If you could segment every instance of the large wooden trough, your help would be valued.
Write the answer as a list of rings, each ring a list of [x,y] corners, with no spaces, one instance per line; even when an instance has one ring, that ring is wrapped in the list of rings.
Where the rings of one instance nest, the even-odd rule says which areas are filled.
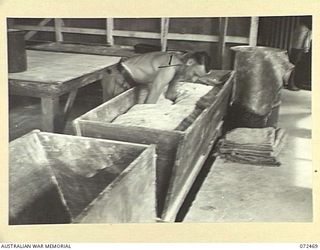
[[[9,167],[10,171],[9,198],[9,224],[14,225],[20,224],[77,223],[123,223],[152,222],[156,222],[155,171],[155,146],[120,142],[65,135],[46,133],[35,130],[24,136],[15,140],[10,143]]]
[[[173,130],[165,130],[119,124],[113,124],[112,121],[120,115],[126,113],[129,109],[140,101],[137,87],[133,88],[123,93],[74,120],[73,124],[77,135],[99,138],[104,138],[121,141],[146,144],[156,144],[157,162],[156,161],[157,199],[157,214],[159,218],[164,221],[171,222],[175,221],[176,216],[184,200],[192,185],[217,138],[220,134],[223,117],[225,116],[230,99],[234,76],[234,72],[226,71],[215,71],[222,79],[229,75],[223,86],[210,106],[202,111],[201,113],[187,129],[183,131]]]

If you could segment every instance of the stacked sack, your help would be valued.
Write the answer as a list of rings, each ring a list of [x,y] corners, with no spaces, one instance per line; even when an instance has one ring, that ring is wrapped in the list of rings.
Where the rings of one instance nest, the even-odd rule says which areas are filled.
[[[283,129],[279,128],[268,127],[266,128],[237,128],[227,133],[224,139],[219,140],[218,150],[218,154],[222,157],[235,162],[252,164],[261,165],[270,165],[279,166],[280,164],[278,156],[284,144],[285,138],[285,133]]]

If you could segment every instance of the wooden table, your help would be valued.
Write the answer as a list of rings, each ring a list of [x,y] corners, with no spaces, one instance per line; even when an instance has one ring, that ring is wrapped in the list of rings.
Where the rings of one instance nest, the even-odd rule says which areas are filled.
[[[58,132],[62,130],[69,112],[72,106],[77,93],[78,88],[85,86],[96,81],[101,80],[108,76],[107,68],[117,63],[121,57],[93,55],[66,53],[27,50],[27,61],[28,67],[27,71],[9,74],[9,94],[41,98],[42,118],[42,130],[49,132]],[[60,103],[60,96],[68,93],[68,98],[64,106],[63,110],[60,110],[59,101]]]

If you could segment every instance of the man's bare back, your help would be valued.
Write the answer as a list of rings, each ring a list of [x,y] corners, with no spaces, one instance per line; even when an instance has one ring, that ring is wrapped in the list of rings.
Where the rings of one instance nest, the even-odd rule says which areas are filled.
[[[206,64],[208,56],[205,52],[198,52],[191,54],[184,54],[176,52],[152,52],[129,58],[125,62],[121,62],[121,66],[134,82],[137,85],[144,85],[148,87],[149,92],[147,97],[145,103],[156,103],[161,94],[165,89],[168,86],[165,96],[169,99],[173,99],[175,86],[178,81],[185,80],[193,81],[199,77],[206,74]]]

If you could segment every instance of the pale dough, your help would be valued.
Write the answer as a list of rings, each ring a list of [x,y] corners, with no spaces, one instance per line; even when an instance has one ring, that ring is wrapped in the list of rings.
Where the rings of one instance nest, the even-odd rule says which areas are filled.
[[[201,97],[209,92],[214,87],[200,84],[182,82],[177,85],[176,91],[177,93],[175,103],[165,98],[163,93],[156,104],[137,104],[135,105],[125,113],[116,118],[113,122],[113,124],[118,124],[143,127],[166,130],[173,130],[177,128],[182,121],[192,113],[195,108],[196,103]],[[147,93],[142,90],[140,97],[142,101]]]

